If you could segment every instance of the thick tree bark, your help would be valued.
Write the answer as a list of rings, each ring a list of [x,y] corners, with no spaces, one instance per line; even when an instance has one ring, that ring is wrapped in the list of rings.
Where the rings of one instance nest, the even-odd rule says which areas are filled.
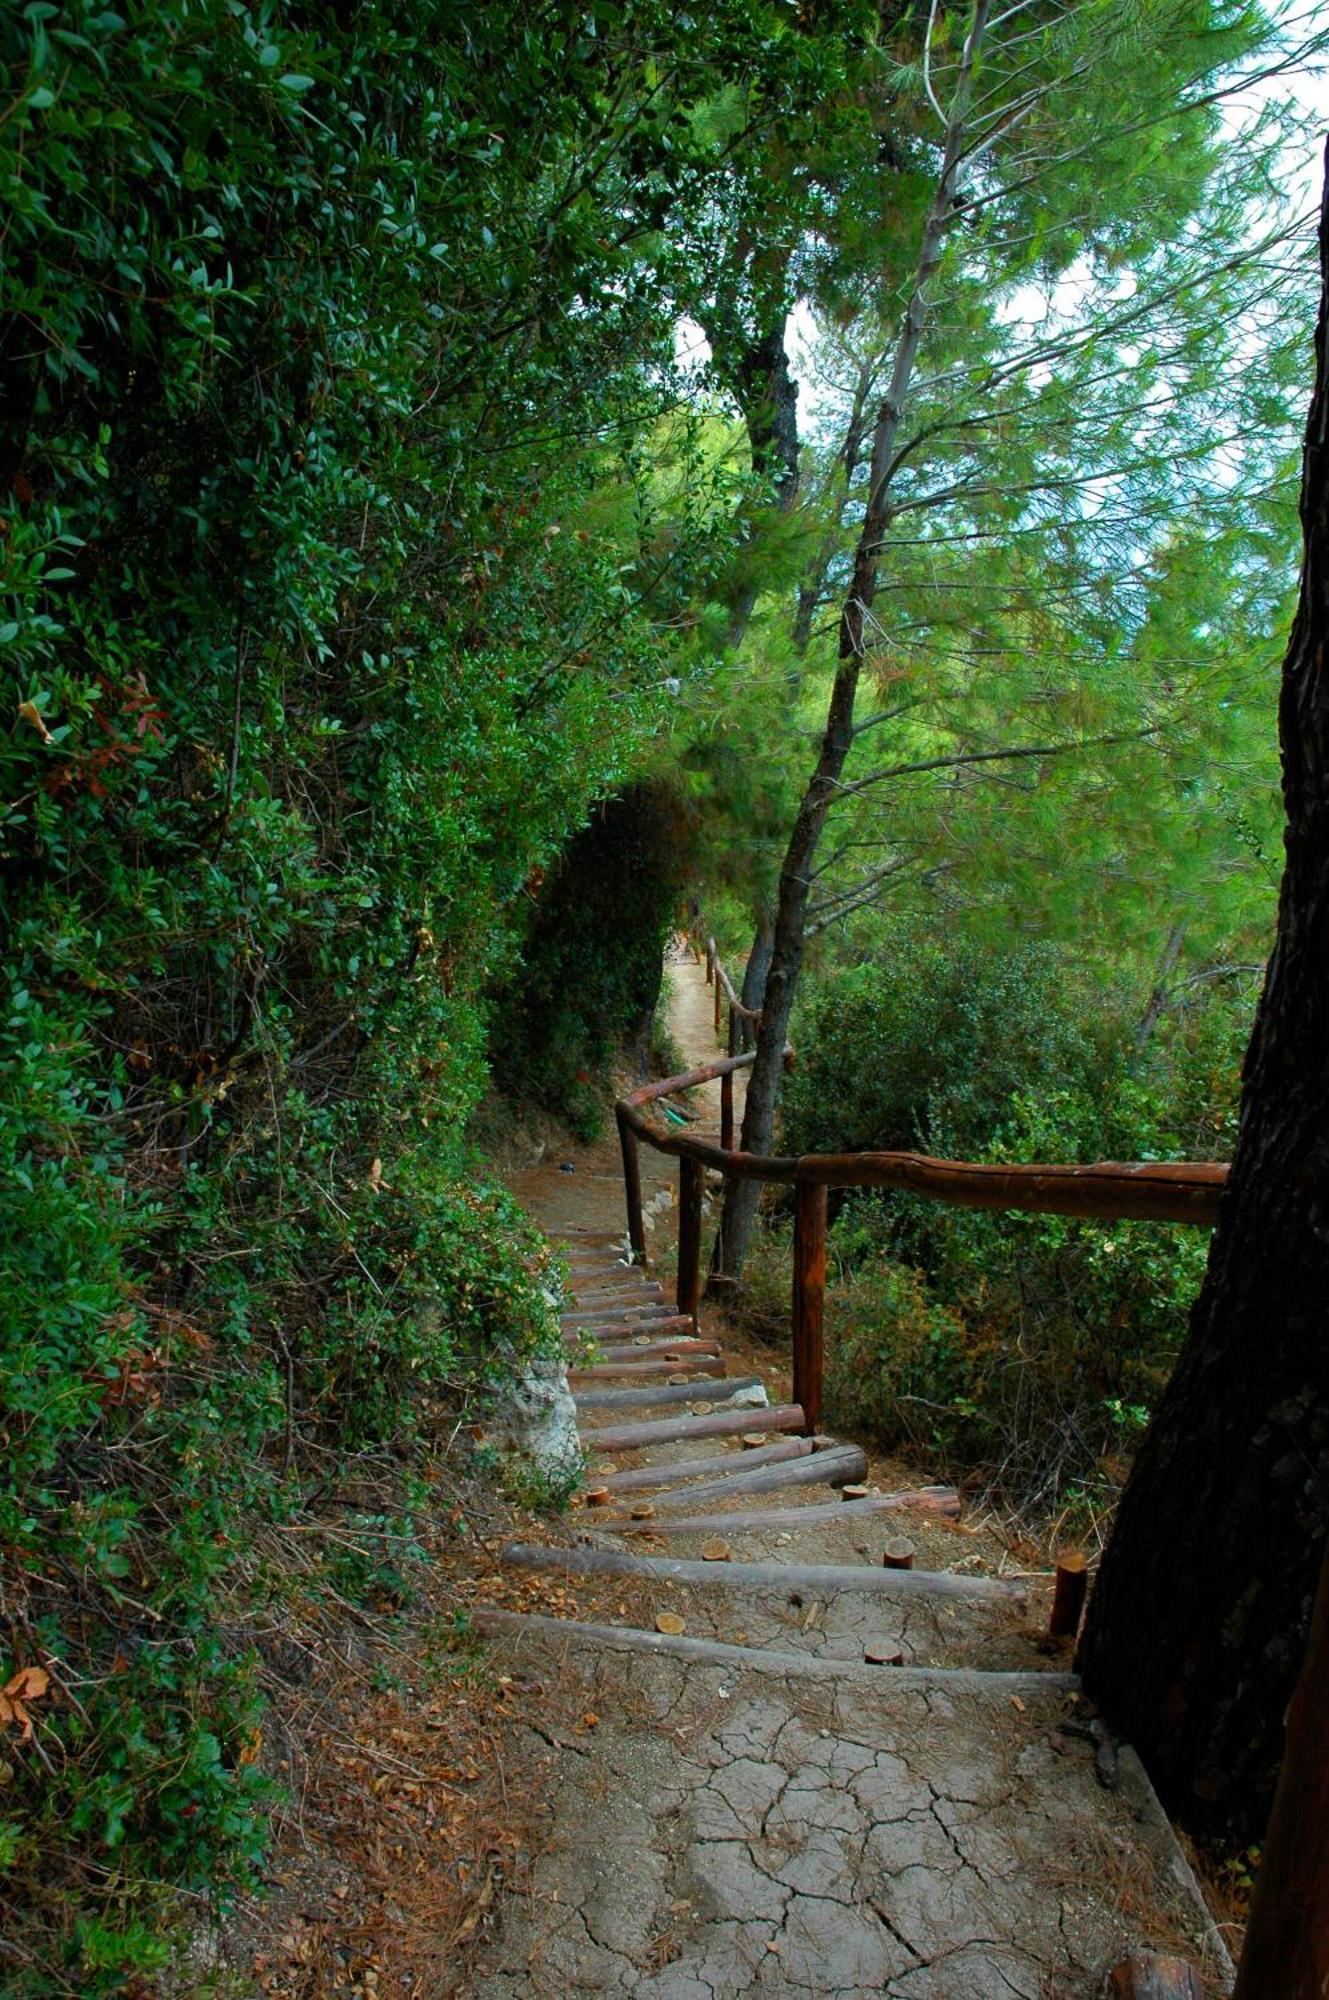
[[[1329,1520],[1329,679],[1329,385],[1326,381],[1326,304],[1323,292],[1316,334],[1316,379],[1304,450],[1301,508],[1305,545],[1299,605],[1284,666],[1280,710],[1286,854],[1275,945],[1247,1056],[1235,1160],[1185,1349],[1141,1448],[1094,1593],[1079,1659],[1086,1686],[1141,1753],[1170,1809],[1194,1829],[1250,1840],[1262,1833],[1282,1756],[1285,1717],[1302,1657]],[[1329,201],[1321,214],[1321,274],[1329,285]]]
[[[1329,1991],[1329,1764],[1324,1745],[1324,1720],[1329,1701],[1329,1565],[1322,1572],[1306,1659],[1288,1716],[1286,1749],[1270,1824],[1263,1844],[1260,1869],[1233,2000],[1322,2000]]]
[[[767,975],[754,1064],[749,1074],[741,1142],[743,1151],[765,1153],[771,1149],[783,1058],[805,946],[813,860],[851,748],[855,702],[875,594],[882,544],[891,519],[889,490],[896,444],[927,314],[929,288],[941,260],[944,237],[951,218],[964,151],[971,79],[986,28],[990,0],[975,0],[943,146],[939,176],[921,236],[910,299],[894,353],[890,381],[873,426],[867,506],[855,553],[853,575],[840,617],[839,656],[819,758],[797,812],[780,875],[771,965]],[[760,1191],[759,1182],[729,1180],[712,1269],[733,1279],[740,1275]]]

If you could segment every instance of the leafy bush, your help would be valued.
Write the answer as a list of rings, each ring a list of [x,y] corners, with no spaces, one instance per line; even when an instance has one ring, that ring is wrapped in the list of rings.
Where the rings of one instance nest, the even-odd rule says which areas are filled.
[[[648,1054],[661,982],[663,953],[682,879],[685,824],[680,804],[663,784],[640,782],[600,805],[564,853],[548,879],[532,886],[534,910],[521,950],[520,964],[497,997],[492,1031],[494,1046],[501,1054],[495,1080],[564,1117],[579,1136],[592,1139],[600,1129],[610,1067],[624,1049],[639,1062]]]
[[[921,1447],[986,1476],[1027,1507],[1053,1506],[1070,1486],[1117,1473],[1171,1369],[1208,1253],[1207,1233],[1178,1225],[1086,1222],[1071,1218],[968,1210],[911,1196],[847,1195],[833,1221],[834,1292],[829,1316],[827,1402],[832,1420],[869,1430],[883,1445]],[[993,965],[967,949],[894,939],[880,971],[864,968],[826,981],[803,1016],[785,1134],[791,1150],[910,1146],[944,1156],[1015,1162],[1221,1157],[1231,1151],[1245,1010],[1217,996],[1167,1016],[1147,1046],[1139,1046],[1129,1013],[1111,999],[1090,1032],[1081,1023],[1093,1000],[1048,949]]]
[[[296,11],[228,0],[158,0],[129,11],[34,1],[0,15],[3,423],[0,439],[0,651],[9,699],[0,745],[0,1435],[0,1687],[27,1669],[34,1737],[1,1710],[4,1991],[109,1993],[153,1965],[157,1886],[227,1890],[258,1853],[253,1680],[222,1615],[253,1513],[281,1516],[349,1450],[427,1435],[435,1407],[547,1337],[540,1245],[467,1159],[463,1127],[486,1082],[485,995],[520,940],[521,888],[623,776],[658,715],[664,628],[723,539],[713,511],[645,496],[642,467],[610,443],[669,403],[673,321],[663,226],[680,203],[706,203],[729,146],[688,119],[693,98],[749,74],[752,10],[721,4],[679,45],[668,9],[642,3],[530,29],[529,9],[435,1]],[[665,580],[645,536],[673,535]],[[594,160],[595,192],[563,198]]]
[[[792,1152],[917,1148],[927,1131],[944,1129],[962,1154],[984,1145],[1003,1116],[1013,1092],[1037,1077],[1054,1087],[1094,1074],[1114,1036],[1114,1002],[1100,993],[1080,1009],[1071,1002],[1066,960],[1049,946],[1032,946],[1001,953],[964,940],[943,940],[899,926],[884,934],[870,963],[838,971],[818,985],[799,1013],[794,1037],[799,1054],[783,1099],[784,1147]]]

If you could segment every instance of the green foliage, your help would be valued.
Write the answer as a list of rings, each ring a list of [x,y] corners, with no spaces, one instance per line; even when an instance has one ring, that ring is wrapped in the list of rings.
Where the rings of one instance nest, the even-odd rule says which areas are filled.
[[[250,1518],[282,1514],[347,1451],[429,1438],[435,1412],[552,1338],[544,1249],[465,1153],[464,1124],[486,1083],[485,995],[522,938],[522,887],[627,772],[659,714],[679,607],[724,557],[721,512],[693,494],[685,437],[666,480],[635,449],[672,400],[672,222],[711,199],[729,147],[693,116],[704,96],[784,74],[789,36],[764,8],[722,4],[679,46],[667,8],[625,3],[533,21],[526,7],[378,3],[347,10],[164,0],[120,14],[87,1],[9,8],[0,19],[3,427],[0,431],[0,654],[8,695],[0,751],[0,1060],[0,1560],[4,1569],[0,1669],[49,1662],[34,1745],[6,1738],[6,1992],[111,1992],[153,1966],[159,1888],[174,1883],[224,1896],[258,1856],[253,1677],[224,1615]],[[23,1925],[49,1927],[30,1960]]]
[[[625,1047],[644,1060],[651,1040],[665,943],[677,905],[684,866],[683,837],[686,830],[679,802],[662,785],[640,783],[597,808],[588,826],[571,842],[551,879],[530,887],[535,908],[522,948],[520,966],[497,1000],[492,1032],[499,1085],[530,1097],[564,1117],[579,1136],[590,1139],[600,1130],[610,1066]]]
[[[1205,1232],[1174,1226],[973,1211],[906,1196],[847,1196],[830,1237],[836,1274],[828,1348],[827,1399],[833,1420],[867,1428],[886,1445],[922,1447],[984,1474],[1025,1507],[1052,1508],[1074,1484],[1102,1483],[1101,1462],[1118,1472],[1171,1369],[1208,1253]],[[880,971],[844,973],[824,984],[802,1016],[786,1137],[795,1151],[919,1146],[937,1155],[1019,1162],[1225,1156],[1233,1142],[1245,1008],[1220,996],[1173,1010],[1143,1048],[1122,1004],[1101,993],[1092,1035],[1082,1025],[1095,1001],[1065,961],[1043,947],[996,961],[966,944],[949,949],[896,928]]]
[[[1114,1026],[1099,992],[1076,1007],[1067,992],[1067,961],[1050,948],[1034,945],[994,954],[979,941],[938,938],[904,924],[881,927],[873,963],[841,969],[818,983],[797,1019],[798,1060],[784,1090],[784,1144],[790,1152],[915,1148],[932,1127],[943,1126],[960,1152],[987,1144],[1015,1089],[1035,1076],[1053,1087],[1092,1074]]]

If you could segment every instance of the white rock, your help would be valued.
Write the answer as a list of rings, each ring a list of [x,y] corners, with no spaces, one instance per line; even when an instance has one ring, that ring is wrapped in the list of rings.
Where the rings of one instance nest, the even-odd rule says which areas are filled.
[[[769,1408],[769,1401],[765,1387],[761,1383],[736,1391],[725,1400],[727,1408]]]
[[[496,1392],[488,1417],[489,1429],[510,1448],[528,1458],[535,1469],[556,1488],[570,1487],[581,1473],[582,1461],[575,1403],[568,1384],[566,1367],[562,1360],[540,1359],[531,1361]]]

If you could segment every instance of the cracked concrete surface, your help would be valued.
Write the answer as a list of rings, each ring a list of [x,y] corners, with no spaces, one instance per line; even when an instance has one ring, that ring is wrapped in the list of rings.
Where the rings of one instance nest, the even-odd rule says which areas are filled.
[[[1075,2000],[1099,1993],[1105,1969],[1147,1937],[1164,1935],[1197,1956],[1205,1947],[1200,1913],[1172,1872],[1169,1855],[1126,1798],[1101,1790],[1087,1743],[1049,1743],[1063,1703],[1052,1696],[1025,1701],[823,1688],[652,1659],[582,1654],[560,1643],[516,1638],[501,1648],[506,1671],[573,1677],[589,1704],[616,1716],[613,1731],[559,1764],[559,1829],[522,1902],[511,1901],[474,1989],[476,2000],[579,1994],[715,2000],[746,1994],[927,2000]]]

